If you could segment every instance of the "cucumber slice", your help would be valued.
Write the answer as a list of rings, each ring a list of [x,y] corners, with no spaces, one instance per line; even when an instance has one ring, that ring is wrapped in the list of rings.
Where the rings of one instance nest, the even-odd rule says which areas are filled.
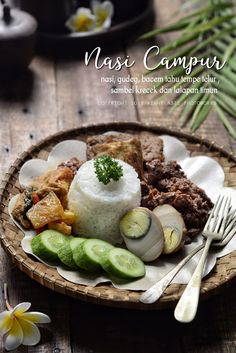
[[[119,278],[123,278],[132,279],[142,277],[145,275],[145,267],[143,262],[135,255],[125,249],[117,248],[113,248],[103,259],[102,266],[107,273],[111,275]]]
[[[114,248],[112,245],[102,240],[96,239],[88,239],[73,250],[73,258],[78,267],[91,272],[99,270],[101,267],[102,259],[110,250]]]
[[[74,269],[78,268],[77,267],[73,259],[71,247],[69,242],[68,242],[60,248],[58,252],[58,256],[61,262],[68,267]]]
[[[58,260],[58,252],[61,247],[67,243],[67,240],[65,236],[59,232],[54,230],[46,230],[41,233],[33,238],[31,242],[31,245],[33,253],[37,256],[41,258],[46,261],[54,261]]]
[[[73,238],[70,242],[70,246],[72,251],[78,246],[83,243],[83,242],[87,240],[86,238],[78,237],[73,237]]]
[[[75,269],[78,267],[75,262],[73,258],[73,252],[72,254],[73,249],[83,243],[86,239],[84,238],[76,238],[72,237],[71,240],[61,247],[58,252],[58,256],[62,263],[68,267],[74,269]]]

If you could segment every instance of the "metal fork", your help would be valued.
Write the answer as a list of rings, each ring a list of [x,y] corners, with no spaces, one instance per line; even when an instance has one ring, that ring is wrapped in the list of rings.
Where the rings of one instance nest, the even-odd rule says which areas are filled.
[[[151,304],[157,301],[161,297],[165,290],[172,281],[180,271],[188,262],[192,257],[196,255],[199,251],[203,249],[206,243],[204,242],[196,248],[190,253],[177,265],[170,271],[160,280],[143,293],[138,300],[146,304]],[[232,238],[236,235],[235,222],[236,224],[236,210],[233,210],[230,214],[227,221],[227,226],[225,230],[224,237],[221,241],[212,243],[212,246],[217,247],[223,247],[229,243]]]
[[[220,196],[217,201],[210,215],[202,233],[202,234],[206,239],[204,249],[198,264],[175,309],[174,315],[177,320],[181,322],[187,323],[192,321],[196,315],[199,299],[202,275],[205,263],[212,241],[220,241],[223,237],[224,233],[231,202],[230,197],[226,196]]]

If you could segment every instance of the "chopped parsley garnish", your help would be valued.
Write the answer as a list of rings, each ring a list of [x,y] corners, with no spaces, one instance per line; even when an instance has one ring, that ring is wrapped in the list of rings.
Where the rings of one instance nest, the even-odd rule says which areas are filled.
[[[94,161],[95,172],[99,181],[106,185],[113,179],[114,181],[118,181],[123,175],[123,169],[119,162],[110,157],[110,156],[105,155],[98,158]]]

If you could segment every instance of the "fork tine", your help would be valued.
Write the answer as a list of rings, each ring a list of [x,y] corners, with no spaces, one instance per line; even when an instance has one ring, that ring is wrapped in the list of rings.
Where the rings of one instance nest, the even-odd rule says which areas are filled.
[[[216,208],[217,208],[221,198],[223,197],[219,195],[215,204],[212,210],[211,211],[206,224],[204,230],[207,230],[210,224],[210,223],[214,216]]]
[[[231,230],[234,225],[236,216],[236,210],[232,210],[228,218],[225,230],[225,232],[224,232],[227,237],[228,234]]]
[[[232,225],[231,228],[227,233],[225,237],[224,237],[222,241],[222,242],[218,245],[223,246],[227,245],[230,241],[236,234],[236,226],[235,219],[233,223],[232,221]],[[215,246],[217,245],[216,243]]]
[[[223,233],[224,231],[227,220],[227,217],[231,203],[231,197],[229,196],[224,199],[224,203],[221,206],[220,212],[219,213],[223,212],[222,213],[218,218],[217,227],[216,225],[215,231],[220,232],[218,233]]]
[[[218,218],[220,209],[222,205],[223,199],[224,201],[224,196],[220,195],[217,200],[213,209],[210,214],[208,221],[204,230],[206,229],[208,231],[213,231],[215,228]]]
[[[232,204],[231,206],[231,209],[230,209],[228,214],[226,226],[228,226],[228,225],[232,220],[236,218],[236,208],[232,208]]]
[[[217,232],[221,225],[224,214],[227,215],[228,213],[229,207],[227,206],[228,204],[228,198],[226,195],[222,195],[219,199],[213,212],[212,217],[210,220],[207,230],[207,231],[212,232]],[[227,220],[227,218],[225,215],[225,220]]]
[[[228,219],[228,223],[234,218],[236,217],[236,209],[231,209],[229,213]]]
[[[219,219],[221,219],[221,215],[222,209],[224,209],[225,200],[225,196],[222,196],[219,203],[218,204],[214,214],[213,224],[211,228],[211,230],[215,229],[219,222]]]
[[[219,243],[215,243],[214,246],[224,246],[235,236],[236,232],[236,209],[232,209],[230,213],[227,220],[227,224],[225,229],[223,237]]]

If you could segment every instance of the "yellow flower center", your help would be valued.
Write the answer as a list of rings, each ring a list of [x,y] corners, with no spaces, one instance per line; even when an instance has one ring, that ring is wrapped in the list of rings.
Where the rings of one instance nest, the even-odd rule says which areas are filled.
[[[103,9],[99,9],[96,14],[97,23],[97,27],[101,27],[108,17],[108,15],[107,11]]]
[[[73,21],[73,26],[76,30],[81,32],[85,32],[89,30],[93,24],[93,20],[89,18],[86,14],[81,14],[80,16],[76,16]]]

